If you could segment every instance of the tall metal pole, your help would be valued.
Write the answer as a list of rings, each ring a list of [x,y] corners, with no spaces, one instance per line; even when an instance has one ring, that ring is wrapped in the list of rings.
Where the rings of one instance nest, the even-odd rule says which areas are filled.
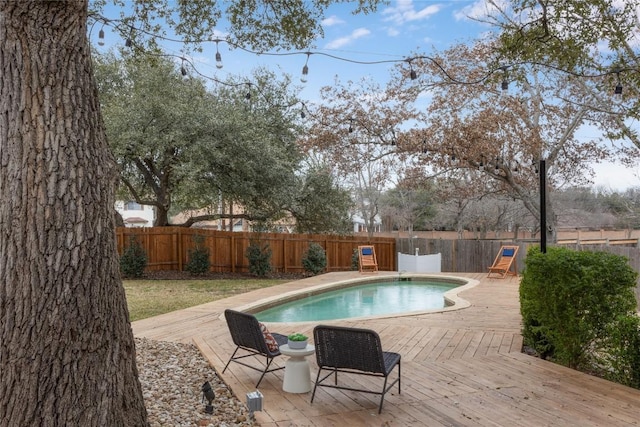
[[[547,240],[546,209],[546,161],[542,158],[539,163],[539,179],[540,201],[540,247],[541,253],[546,253]]]

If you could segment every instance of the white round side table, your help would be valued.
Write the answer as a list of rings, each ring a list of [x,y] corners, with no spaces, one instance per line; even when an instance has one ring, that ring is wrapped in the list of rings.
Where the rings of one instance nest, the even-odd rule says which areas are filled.
[[[315,352],[315,346],[308,344],[305,349],[291,349],[286,344],[279,347],[280,353],[290,358],[285,363],[285,368],[283,386],[283,391],[291,393],[306,393],[311,391],[311,380],[310,365],[306,358]]]

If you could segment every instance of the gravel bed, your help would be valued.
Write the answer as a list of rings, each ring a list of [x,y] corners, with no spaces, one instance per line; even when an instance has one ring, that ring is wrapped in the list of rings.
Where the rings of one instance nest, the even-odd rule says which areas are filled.
[[[149,421],[151,427],[163,427],[214,426],[219,427],[254,426],[245,404],[235,397],[210,366],[194,345],[176,343],[136,338],[137,364]],[[202,386],[208,380],[215,393],[213,414],[205,414],[204,409],[206,404],[203,400]]]

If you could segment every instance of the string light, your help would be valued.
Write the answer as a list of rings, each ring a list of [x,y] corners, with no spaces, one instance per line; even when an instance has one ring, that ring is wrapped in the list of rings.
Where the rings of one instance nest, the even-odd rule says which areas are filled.
[[[225,40],[215,39],[216,43],[224,41],[234,48],[256,55],[285,56],[302,54],[307,55],[307,62],[310,54],[322,55],[337,60],[357,64],[366,65],[385,64],[407,62],[410,68],[409,75],[411,80],[417,79],[417,72],[413,69],[411,60],[427,60],[434,64],[451,83],[470,85],[481,83],[498,71],[503,71],[505,75],[501,85],[501,90],[508,90],[507,66],[503,66],[489,70],[482,76],[475,80],[469,81],[458,80],[445,69],[435,58],[424,55],[418,55],[410,58],[373,61],[359,61],[323,52],[300,51],[294,52],[259,52],[251,50]],[[204,43],[212,40],[195,40],[175,39],[151,32],[142,28],[137,28],[121,20],[108,18],[96,13],[92,13],[89,18],[107,25],[115,27],[119,32],[124,33],[121,26],[127,27],[131,32],[136,31],[151,37],[171,42],[184,43]],[[626,71],[637,72],[636,68],[628,68],[594,74],[579,73],[571,70],[566,70],[550,64],[533,63],[530,60],[511,64],[510,66],[531,64],[542,66],[577,77],[590,78],[604,77],[614,73],[619,74]],[[301,77],[302,82],[307,82],[308,66],[306,62]],[[104,32],[102,29],[99,33],[99,45],[104,46]],[[619,95],[623,92],[620,81],[615,89],[615,94]],[[218,63],[218,50],[216,56],[216,67],[221,68],[222,64],[221,59]],[[129,46],[129,40],[125,43]]]
[[[519,65],[537,65],[542,66],[577,77],[588,78],[604,77],[615,73],[617,77],[617,84],[614,91],[615,95],[621,95],[623,90],[620,78],[621,73],[630,71],[637,72],[636,68],[618,68],[614,70],[595,74],[578,73],[571,70],[565,70],[550,64],[541,64],[528,61],[519,62],[488,70],[485,74],[474,80],[465,81],[457,79],[446,70],[435,58],[424,55],[419,55],[408,58],[371,61],[360,61],[323,52],[302,51],[288,52],[257,52],[222,39],[208,40],[196,40],[174,39],[148,31],[143,28],[138,28],[121,20],[107,18],[99,14],[93,13],[88,17],[96,23],[102,23],[102,27],[98,34],[98,46],[104,46],[104,26],[109,25],[118,30],[122,34],[129,33],[125,40],[125,46],[129,47],[133,45],[132,36],[134,31],[155,38],[171,42],[184,43],[200,43],[214,41],[216,45],[216,67],[219,69],[223,67],[222,59],[218,48],[219,42],[224,42],[237,49],[256,55],[276,56],[307,55],[302,71],[301,80],[305,84],[308,79],[308,62],[310,54],[321,55],[335,60],[363,65],[389,64],[406,62],[409,66],[409,78],[413,80],[417,79],[417,73],[411,62],[415,60],[427,60],[437,67],[447,80],[454,84],[471,85],[482,83],[499,70],[505,73],[500,87],[504,91],[508,90],[509,83],[507,69]],[[184,66],[185,62],[192,63],[183,57],[172,54],[161,54],[145,52],[149,55],[172,57],[176,57],[182,60],[181,72],[184,77],[188,74]],[[191,63],[193,71],[198,75],[220,84],[235,86],[239,84],[221,81],[215,78],[201,74],[195,66]],[[250,99],[251,95],[249,91],[245,98]],[[354,132],[351,124],[348,132]],[[126,27],[126,31],[121,27]]]
[[[301,77],[301,81],[302,83],[306,83],[308,80],[308,63],[309,57],[311,53],[309,52],[307,52],[307,57],[304,65],[302,71]]]
[[[499,68],[503,71],[504,75],[503,76],[503,80],[501,84],[501,89],[504,91],[508,90],[509,83],[507,77],[508,77],[507,72],[507,66],[503,66]]]
[[[184,66],[185,60],[184,58],[180,58],[182,59],[181,68],[181,72],[182,76],[186,76],[187,75],[187,71]]]
[[[506,77],[507,68],[513,66],[530,64],[541,66],[571,75],[576,77],[591,78],[605,77],[614,73],[619,74],[626,71],[637,72],[636,68],[628,68],[594,74],[579,73],[571,70],[566,70],[555,66],[551,64],[542,64],[529,61],[517,62],[510,65],[488,70],[484,75],[475,80],[465,81],[459,80],[447,72],[447,71],[435,58],[425,55],[418,55],[408,58],[371,61],[359,61],[323,52],[300,51],[292,52],[259,52],[251,50],[225,40],[217,39],[213,42],[225,42],[235,49],[239,49],[251,54],[269,56],[274,56],[307,55],[307,59],[312,54],[325,56],[337,60],[357,64],[365,65],[388,64],[405,62],[409,63],[410,69],[410,77],[413,81],[418,76],[416,71],[411,72],[412,67],[411,65],[413,60],[427,60],[434,64],[451,83],[470,85],[481,83],[498,71],[505,71],[505,77],[501,85],[502,90],[507,90],[509,82]],[[110,25],[116,28],[119,32],[124,33],[120,26],[126,26],[131,32],[135,31],[152,37],[170,42],[185,43],[200,43],[212,41],[213,40],[194,40],[176,39],[154,33],[150,31],[135,27],[120,20],[107,18],[97,13],[92,13],[89,17],[97,22],[101,22],[105,25]],[[103,32],[101,29],[102,36],[98,35],[101,40],[104,36]],[[620,84],[620,89],[616,86],[616,90],[623,90]],[[99,41],[99,46],[104,44]],[[306,66],[307,73],[308,75],[308,66]]]
[[[614,93],[616,95],[621,95],[623,90],[623,88],[620,79],[620,71],[618,70],[616,70],[617,80],[617,84],[615,88]]]
[[[221,41],[217,39],[215,40],[216,44],[216,52],[215,56],[216,66],[217,69],[222,69],[223,67],[223,65],[220,52],[219,51],[219,41]]]
[[[413,69],[412,64],[412,59],[407,59],[410,69],[410,79],[412,80],[416,80],[417,78],[417,74],[415,70]]]
[[[99,46],[103,46],[105,45],[104,40],[105,36],[104,27],[104,23],[103,25],[99,32],[98,37],[98,44]]]

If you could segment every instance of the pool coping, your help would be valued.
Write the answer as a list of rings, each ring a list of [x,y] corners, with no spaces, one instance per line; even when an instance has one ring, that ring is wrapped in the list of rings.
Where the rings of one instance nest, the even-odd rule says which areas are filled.
[[[360,277],[340,280],[329,283],[323,283],[286,292],[282,294],[265,298],[233,308],[236,310],[251,313],[255,313],[282,304],[306,297],[315,295],[325,292],[377,281],[385,281],[392,277],[401,278],[434,279],[440,281],[460,285],[444,293],[446,307],[435,309],[413,311],[372,316],[354,317],[338,319],[333,319],[329,321],[339,321],[346,320],[353,321],[405,317],[460,310],[471,306],[470,302],[459,296],[459,294],[480,284],[478,280],[458,276],[436,273],[411,273],[381,272],[377,274],[364,274]],[[282,323],[301,324],[318,323],[317,319],[312,321],[292,322],[263,322],[269,324],[277,324]],[[224,317],[223,313],[220,318]]]

